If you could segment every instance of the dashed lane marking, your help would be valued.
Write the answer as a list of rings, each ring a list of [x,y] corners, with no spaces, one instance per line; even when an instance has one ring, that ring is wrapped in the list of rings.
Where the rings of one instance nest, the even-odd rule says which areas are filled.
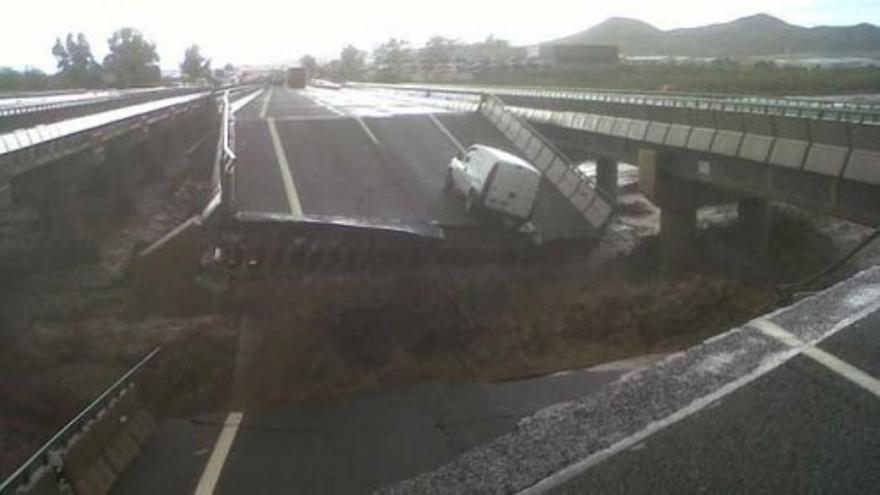
[[[441,132],[445,134],[448,139],[458,148],[460,152],[464,153],[466,149],[462,144],[439,120],[434,113],[429,113],[428,117]]]
[[[786,345],[797,349],[806,356],[827,368],[831,371],[872,394],[880,399],[880,381],[837,357],[821,349],[803,341],[777,324],[765,319],[758,319],[750,324],[766,335],[779,341]]]
[[[270,87],[270,88],[265,97],[261,108],[260,117],[262,119],[266,119],[267,112],[270,100],[273,94],[274,87]]]
[[[748,325],[789,347],[787,350],[768,356],[759,367],[749,373],[722,386],[714,392],[695,400],[683,408],[660,420],[656,421],[605,449],[594,453],[540,480],[535,484],[519,492],[519,495],[532,495],[544,493],[559,487],[607,459],[640,443],[654,434],[704,409],[713,403],[779,367],[797,355],[803,354],[811,358],[876,396],[880,397],[880,382],[876,379],[832,355],[814,346],[874,312],[880,310],[880,300],[838,322],[830,329],[812,343],[803,342],[794,335],[768,320],[760,319],[752,321]]]
[[[269,129],[272,142],[283,183],[290,212],[295,217],[302,217],[302,210],[298,195],[291,173],[290,169],[276,126],[274,117],[267,118],[267,124]]]
[[[239,412],[230,412],[226,419],[208,462],[196,488],[195,495],[213,495],[218,480],[242,421],[243,417],[243,413]]]
[[[519,492],[519,495],[529,495],[540,494],[559,487],[588,470],[592,467],[617,454],[637,445],[654,434],[699,412],[715,402],[775,369],[798,353],[794,349],[774,355],[760,366],[751,372],[722,386],[712,393],[694,400],[686,406],[660,420],[651,423],[643,429],[615,443],[606,449],[596,452],[581,460],[541,480],[537,483]]]
[[[373,144],[378,146],[379,142],[375,135],[362,118],[358,116],[354,118],[359,124],[364,131],[372,142]]]

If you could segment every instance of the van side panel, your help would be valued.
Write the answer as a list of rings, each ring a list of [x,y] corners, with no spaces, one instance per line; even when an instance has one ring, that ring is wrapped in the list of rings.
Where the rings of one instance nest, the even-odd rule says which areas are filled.
[[[485,191],[488,177],[494,166],[494,162],[491,155],[480,149],[475,149],[467,154],[468,160],[465,164],[471,184],[474,190],[481,194]]]

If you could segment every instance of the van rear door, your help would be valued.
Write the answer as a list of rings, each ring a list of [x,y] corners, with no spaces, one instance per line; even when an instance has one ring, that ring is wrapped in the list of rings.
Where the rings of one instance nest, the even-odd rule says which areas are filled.
[[[489,177],[484,200],[485,205],[489,208],[520,219],[528,219],[531,214],[537,193],[540,177],[535,171],[524,167],[518,164],[500,161],[496,163]]]

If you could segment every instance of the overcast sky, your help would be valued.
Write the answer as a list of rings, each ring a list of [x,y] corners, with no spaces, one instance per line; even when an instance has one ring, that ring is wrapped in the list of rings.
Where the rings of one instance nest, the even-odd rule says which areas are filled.
[[[436,4],[417,0],[305,1],[247,0],[228,3],[222,0],[4,0],[4,22],[0,32],[0,66],[32,66],[54,72],[54,60],[50,52],[55,37],[71,31],[85,33],[99,62],[106,53],[106,40],[113,30],[126,26],[136,27],[157,44],[164,69],[177,67],[188,43],[200,43],[204,53],[213,59],[213,65],[286,63],[308,52],[322,59],[333,57],[348,42],[368,51],[392,35],[419,45],[436,33],[466,41],[477,41],[491,34],[519,44],[528,44],[564,36],[587,28],[611,16],[635,17],[665,29],[727,21],[762,11],[799,25],[847,25],[865,22],[880,24],[880,0],[742,0],[724,1],[702,0],[620,0],[611,1],[565,0],[518,1],[514,0],[439,0]]]

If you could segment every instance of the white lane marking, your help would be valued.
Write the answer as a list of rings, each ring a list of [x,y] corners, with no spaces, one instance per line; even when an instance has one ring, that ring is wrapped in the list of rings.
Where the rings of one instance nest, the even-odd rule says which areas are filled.
[[[700,411],[720,399],[730,394],[783,364],[798,353],[795,349],[768,356],[761,365],[750,373],[726,384],[712,393],[697,399],[681,409],[660,420],[653,422],[640,431],[615,443],[606,449],[596,452],[581,460],[541,480],[537,483],[519,492],[520,495],[530,495],[543,493],[549,490],[559,487],[599,463],[621,452],[637,445],[652,435]]]
[[[772,371],[800,353],[801,349],[793,348],[787,351],[768,356],[762,365],[749,374],[723,386],[711,394],[696,400],[684,408],[630,436],[601,451],[595,453],[539,481],[535,484],[519,492],[518,495],[532,495],[542,493],[560,486],[591,468],[595,465],[625,450],[638,444],[651,435],[703,409],[714,402],[744,386],[765,374]],[[880,299],[870,305],[836,323],[829,331],[819,338],[814,340],[812,344],[817,344],[872,313],[880,309]],[[722,338],[720,334],[709,341]],[[762,320],[754,320],[752,324]]]
[[[262,94],[264,90],[260,89],[246,96],[235,101],[231,102],[231,111],[233,114],[237,112],[249,104]]]
[[[456,137],[441,123],[434,113],[429,113],[428,117],[443,134],[458,148],[460,152],[464,153],[466,149]]]
[[[355,119],[359,124],[368,136],[371,141],[372,141],[374,145],[378,145],[379,143],[378,139],[362,118],[356,115]]]
[[[209,495],[213,494],[218,480],[234,440],[243,418],[243,413],[239,412],[230,412],[225,421],[210,458],[201,477],[194,493],[197,495]]]
[[[290,212],[294,217],[298,217],[302,216],[302,210],[297,191],[291,174],[289,165],[279,136],[277,130],[274,117],[268,117],[267,123],[280,171],[287,199]]]
[[[260,119],[266,119],[267,112],[270,100],[273,94],[274,87],[270,87],[263,101],[260,114]]]
[[[798,350],[808,357],[821,364],[838,375],[880,398],[880,381],[837,357],[821,349],[803,341],[777,324],[765,319],[757,319],[750,324],[766,335]]]

